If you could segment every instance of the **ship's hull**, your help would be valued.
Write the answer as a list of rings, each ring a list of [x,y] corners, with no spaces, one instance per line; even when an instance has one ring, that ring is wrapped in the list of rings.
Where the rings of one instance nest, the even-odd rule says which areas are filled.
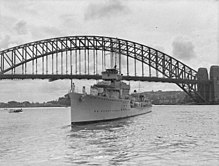
[[[131,108],[130,105],[130,100],[109,98],[98,96],[89,95],[85,95],[77,93],[71,93],[69,94],[71,101],[71,122],[72,124],[77,123],[83,123],[90,122],[103,121],[117,119],[129,117],[147,113],[151,112],[151,105],[140,107]]]

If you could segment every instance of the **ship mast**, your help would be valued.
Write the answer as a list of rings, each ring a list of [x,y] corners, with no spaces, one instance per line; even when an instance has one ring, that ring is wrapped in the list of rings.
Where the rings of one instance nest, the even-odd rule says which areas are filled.
[[[138,91],[140,94],[140,87],[141,89],[140,84],[140,80],[139,83]]]
[[[72,86],[73,86],[72,77],[72,64],[71,66],[71,91],[73,87]]]

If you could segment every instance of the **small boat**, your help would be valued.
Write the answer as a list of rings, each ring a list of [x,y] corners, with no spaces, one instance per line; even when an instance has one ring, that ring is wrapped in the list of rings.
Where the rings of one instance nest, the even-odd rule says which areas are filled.
[[[11,109],[10,108],[9,113],[18,113],[23,112],[22,108],[18,109]]]

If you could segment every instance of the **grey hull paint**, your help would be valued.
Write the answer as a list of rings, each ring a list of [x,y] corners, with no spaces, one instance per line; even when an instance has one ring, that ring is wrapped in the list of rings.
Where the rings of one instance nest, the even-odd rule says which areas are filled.
[[[70,93],[69,94],[71,101],[71,122],[72,124],[79,123],[85,123],[103,121],[118,119],[130,117],[148,113],[151,112],[151,105],[149,105],[145,107],[139,107],[131,108],[130,105],[130,100],[122,99],[116,99],[90,95],[85,95],[78,93],[72,93],[74,92]]]

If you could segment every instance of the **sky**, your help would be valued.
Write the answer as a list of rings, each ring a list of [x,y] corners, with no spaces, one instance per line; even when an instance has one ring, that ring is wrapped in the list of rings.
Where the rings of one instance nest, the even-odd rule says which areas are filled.
[[[121,38],[140,43],[157,49],[181,61],[196,70],[200,67],[206,67],[209,71],[210,65],[219,65],[219,0],[121,0],[27,0],[0,0],[0,50],[29,42],[50,38],[63,36],[86,35],[97,35]],[[0,80],[0,102],[6,102],[14,100],[19,101],[43,102],[57,99],[67,93],[70,87],[70,81],[63,80],[51,82],[47,80]],[[131,82],[131,86],[132,90],[137,88],[141,91],[162,90],[182,90],[174,84],[145,82],[143,83]],[[97,81],[83,81],[75,80],[75,84],[80,89],[82,85],[90,86]]]

